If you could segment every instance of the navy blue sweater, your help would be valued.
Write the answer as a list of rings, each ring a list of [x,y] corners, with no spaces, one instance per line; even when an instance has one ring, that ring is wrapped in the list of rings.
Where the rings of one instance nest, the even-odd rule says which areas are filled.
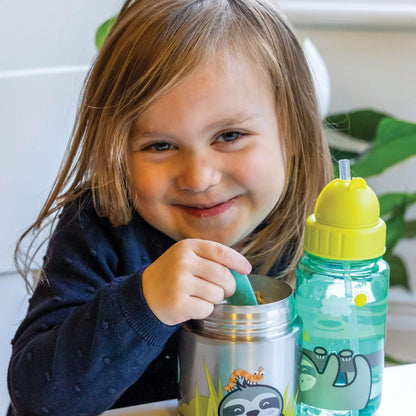
[[[176,326],[168,326],[159,321],[148,307],[143,295],[141,283],[142,271],[175,242],[150,226],[136,214],[127,226],[113,227],[107,218],[100,218],[90,204],[80,210],[79,204],[75,203],[64,210],[49,244],[44,265],[44,275],[48,281],[38,285],[31,299],[27,315],[19,327],[12,343],[13,348],[8,377],[9,388],[12,404],[7,415],[96,415],[112,407],[120,407],[176,397],[177,366],[176,349]]]
[[[12,342],[13,347],[8,376],[9,391],[12,403],[7,416],[28,415],[69,416],[97,415],[108,409],[173,398],[177,397],[177,326],[168,326],[159,321],[148,307],[142,292],[141,279],[142,271],[170,247],[175,241],[148,225],[136,212],[127,226],[113,227],[107,218],[99,217],[92,205],[83,199],[65,208],[50,240],[44,264],[44,282],[38,284],[30,301],[27,316],[19,327]],[[269,274],[277,273],[279,268],[276,264]]]

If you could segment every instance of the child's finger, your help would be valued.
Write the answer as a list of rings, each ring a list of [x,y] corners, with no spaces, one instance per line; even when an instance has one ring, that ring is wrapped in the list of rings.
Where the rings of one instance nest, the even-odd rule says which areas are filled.
[[[199,278],[189,292],[189,295],[195,297],[202,299],[214,304],[219,304],[224,300],[225,296],[225,292],[224,288],[220,285],[215,284],[201,278]]]
[[[221,264],[227,268],[232,269],[242,274],[249,274],[251,271],[251,265],[245,257],[232,248],[216,242],[205,240],[194,240],[195,242],[193,250],[198,256],[215,262]]]
[[[192,319],[204,319],[212,313],[214,309],[214,304],[203,299],[196,297],[190,297],[188,301],[187,300],[188,306],[188,310],[191,311],[189,316],[187,316],[185,320]]]
[[[212,260],[208,260],[204,258],[200,258],[195,270],[193,270],[193,274],[198,277],[207,281],[211,284],[220,286],[222,289],[226,298],[232,295],[235,291],[236,285],[235,280],[229,268]]]

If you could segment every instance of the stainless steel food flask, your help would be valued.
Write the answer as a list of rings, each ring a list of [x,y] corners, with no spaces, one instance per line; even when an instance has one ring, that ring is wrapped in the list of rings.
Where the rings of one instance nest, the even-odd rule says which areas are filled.
[[[235,306],[224,303],[215,306],[213,313],[205,319],[190,321],[183,325],[180,336],[179,353],[179,393],[178,416],[214,416],[247,415],[292,416],[296,414],[301,346],[302,326],[296,312],[293,291],[286,282],[263,276],[250,274],[249,278],[254,290],[260,292],[266,303],[253,306]]]

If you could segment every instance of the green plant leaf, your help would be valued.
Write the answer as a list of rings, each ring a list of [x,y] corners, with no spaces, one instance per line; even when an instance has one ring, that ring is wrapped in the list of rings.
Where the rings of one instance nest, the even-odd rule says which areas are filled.
[[[401,204],[404,204],[406,208],[416,202],[416,193],[409,194],[401,192],[395,193],[387,193],[379,196],[380,210],[380,216],[384,216],[390,213]]]
[[[330,128],[337,130],[352,137],[370,142],[375,139],[378,126],[382,119],[389,116],[383,113],[367,109],[346,113],[340,113],[328,116],[325,120],[325,124]]]
[[[387,253],[392,253],[393,248],[402,236],[404,224],[404,215],[406,208],[405,204],[403,203],[395,207],[390,217],[386,222],[386,228],[387,226],[386,235],[386,245]]]
[[[374,148],[385,145],[389,143],[394,142],[399,138],[404,137],[416,137],[416,124],[409,122],[393,118],[387,117],[381,120],[377,130],[376,139],[373,145],[373,149]]]
[[[395,358],[390,355],[385,354],[385,364],[396,365],[410,364],[411,363],[407,361],[403,361]]]
[[[390,268],[390,286],[401,286],[407,289],[410,289],[408,282],[407,273],[406,268],[403,262],[398,256],[390,254],[386,254],[384,257],[385,261],[389,264]]]
[[[381,173],[386,169],[404,160],[416,155],[416,124],[406,122],[389,118],[385,118],[380,123],[377,133],[376,139],[372,147],[362,156],[353,161],[351,170],[355,176],[367,177]]]
[[[107,35],[114,24],[118,16],[114,16],[106,21],[100,25],[96,32],[95,41],[96,46],[98,50],[100,49]]]
[[[402,238],[412,238],[416,237],[416,220],[414,221],[408,221],[404,223],[403,227]]]

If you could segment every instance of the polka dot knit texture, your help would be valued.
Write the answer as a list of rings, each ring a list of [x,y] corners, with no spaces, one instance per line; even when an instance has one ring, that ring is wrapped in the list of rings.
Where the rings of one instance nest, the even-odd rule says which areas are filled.
[[[38,285],[29,303],[29,309],[12,342],[13,348],[8,377],[11,400],[8,416],[27,415],[91,416],[99,414],[110,408],[168,399],[176,397],[177,363],[177,326],[166,326],[155,317],[144,300],[141,285],[141,272],[175,242],[151,227],[135,214],[129,224],[114,228],[107,218],[98,217],[87,196],[65,208],[51,239],[44,260],[44,282]]]

